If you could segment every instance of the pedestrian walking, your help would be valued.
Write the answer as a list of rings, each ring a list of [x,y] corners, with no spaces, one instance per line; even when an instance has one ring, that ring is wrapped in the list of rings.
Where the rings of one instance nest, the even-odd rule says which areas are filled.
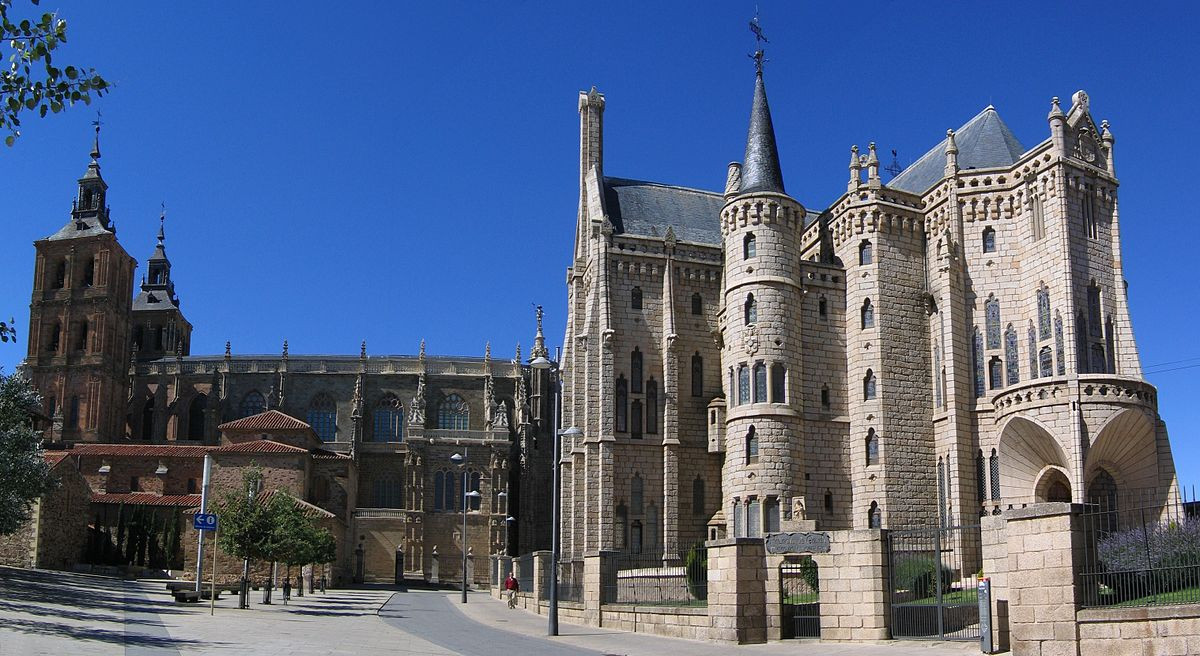
[[[511,572],[510,572],[504,582],[504,589],[508,595],[508,607],[513,610],[516,606],[516,595],[519,590],[519,584],[518,582]]]

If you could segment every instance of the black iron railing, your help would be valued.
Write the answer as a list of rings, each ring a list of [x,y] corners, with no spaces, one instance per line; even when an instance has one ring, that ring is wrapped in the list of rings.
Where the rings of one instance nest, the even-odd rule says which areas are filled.
[[[649,553],[617,553],[613,555],[607,578],[602,584],[602,602],[608,604],[624,604],[682,606],[707,606],[707,550],[701,545],[696,545],[684,553],[683,557]]]

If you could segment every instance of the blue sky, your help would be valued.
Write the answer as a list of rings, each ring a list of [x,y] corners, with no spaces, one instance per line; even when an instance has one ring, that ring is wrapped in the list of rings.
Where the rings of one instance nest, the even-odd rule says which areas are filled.
[[[371,353],[412,353],[424,337],[431,353],[481,355],[488,339],[499,357],[532,340],[532,303],[545,304],[551,341],[560,342],[577,195],[577,91],[594,85],[607,95],[605,173],[720,190],[727,162],[741,158],[752,89],[752,2],[460,3],[104,3],[43,0],[70,22],[70,40],[58,61],[93,65],[117,86],[96,106],[104,112],[101,161],[120,241],[141,262],[152,252],[160,201],[167,203],[167,247],[185,313],[195,325],[193,353],[220,353],[229,339],[235,353],[278,353],[285,337],[294,353],[354,353],[364,338]],[[1193,428],[1200,419],[1198,368],[1200,345],[1188,303],[1198,226],[1196,205],[1187,193],[1200,137],[1192,116],[1200,98],[1192,31],[1200,16],[1195,3],[1162,6],[1130,3],[799,3],[758,1],[769,43],[767,81],[788,190],[809,207],[827,207],[844,188],[849,145],[877,141],[885,164],[893,147],[907,164],[990,103],[1028,148],[1046,138],[1049,98],[1087,89],[1096,119],[1110,119],[1116,142],[1125,266],[1136,336],[1169,429],[1181,480],[1192,484],[1200,459]],[[14,315],[24,336],[34,254],[32,243],[65,223],[75,183],[86,167],[93,109],[77,107],[60,116],[28,121],[16,147],[0,150],[5,238],[0,243],[0,314]],[[10,372],[24,354],[23,346],[0,345],[0,365]]]

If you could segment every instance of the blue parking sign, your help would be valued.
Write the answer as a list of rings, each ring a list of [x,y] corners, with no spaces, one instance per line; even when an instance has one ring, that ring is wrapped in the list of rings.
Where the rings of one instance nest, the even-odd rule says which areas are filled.
[[[193,517],[193,526],[196,530],[207,531],[216,530],[218,523],[218,516],[214,513],[196,513]]]

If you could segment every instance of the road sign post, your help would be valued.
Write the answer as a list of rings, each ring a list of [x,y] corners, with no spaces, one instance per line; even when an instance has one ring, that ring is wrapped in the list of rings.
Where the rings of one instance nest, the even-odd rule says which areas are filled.
[[[217,575],[217,551],[218,553],[217,541],[219,537],[219,525],[215,523],[216,516],[212,515],[215,530],[212,548],[212,559],[213,563],[212,570],[212,585],[210,589],[210,616],[215,615],[215,595],[216,597],[215,587]]]

